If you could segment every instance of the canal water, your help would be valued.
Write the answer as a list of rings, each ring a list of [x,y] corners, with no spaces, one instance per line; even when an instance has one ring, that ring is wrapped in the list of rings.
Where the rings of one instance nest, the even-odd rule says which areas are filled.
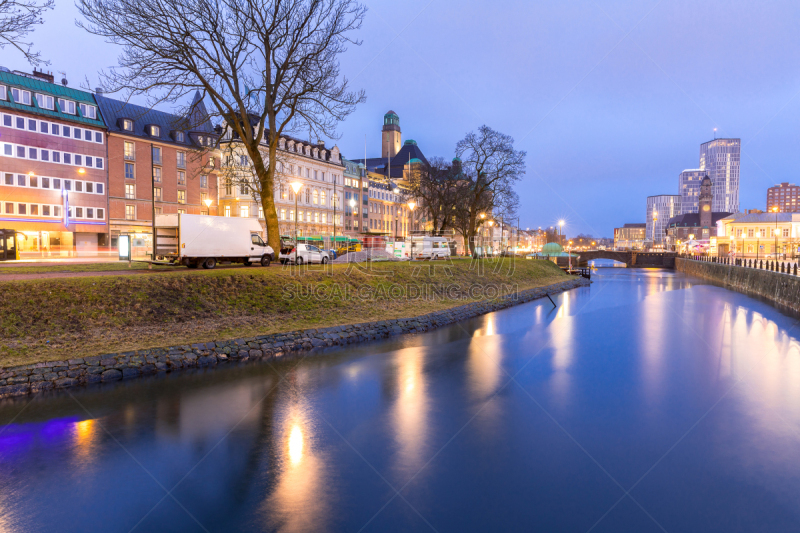
[[[432,332],[333,350],[328,354],[94,387],[0,404],[0,532],[50,531],[547,531],[606,532],[691,531],[800,531],[800,329],[796,320],[764,302],[669,271],[602,267],[594,274],[592,286],[555,296],[556,309],[547,300],[521,305]]]

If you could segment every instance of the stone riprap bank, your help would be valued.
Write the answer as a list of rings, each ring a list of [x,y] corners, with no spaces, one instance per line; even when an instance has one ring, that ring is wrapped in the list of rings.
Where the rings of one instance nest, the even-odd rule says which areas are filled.
[[[727,288],[762,297],[774,303],[791,309],[800,312],[800,277],[789,274],[764,270],[760,269],[678,258],[676,262],[676,270],[694,276],[719,282]]]
[[[368,341],[399,334],[421,332],[494,311],[581,286],[589,285],[589,281],[583,278],[574,278],[554,285],[522,291],[497,300],[475,302],[415,317],[274,334],[230,340],[134,351],[58,361],[45,362],[0,369],[0,398],[18,396],[93,383],[113,381],[190,368],[211,366],[230,361],[260,360],[280,357],[288,352],[306,351],[324,347]]]

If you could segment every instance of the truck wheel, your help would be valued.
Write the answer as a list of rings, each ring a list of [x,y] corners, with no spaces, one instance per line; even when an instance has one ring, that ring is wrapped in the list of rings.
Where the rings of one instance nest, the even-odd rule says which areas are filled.
[[[261,259],[261,263],[262,267],[269,267],[271,262],[271,259],[269,255],[264,255]]]
[[[295,262],[297,265],[302,265],[304,261],[302,256],[297,256]]]
[[[216,265],[216,259],[214,258],[207,258],[203,264],[203,268],[206,269],[213,269]]]

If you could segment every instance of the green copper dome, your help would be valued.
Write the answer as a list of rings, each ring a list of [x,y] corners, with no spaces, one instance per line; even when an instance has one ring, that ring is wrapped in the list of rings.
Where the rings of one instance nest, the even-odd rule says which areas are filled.
[[[550,254],[548,255],[560,254],[562,251],[562,247],[557,243],[552,242],[544,245],[541,252],[543,254]]]
[[[410,139],[405,141],[404,145],[412,145],[416,146],[417,144],[418,143],[414,140]]]
[[[412,158],[411,160],[410,158],[409,164],[422,164],[422,162],[420,159],[416,158]]]

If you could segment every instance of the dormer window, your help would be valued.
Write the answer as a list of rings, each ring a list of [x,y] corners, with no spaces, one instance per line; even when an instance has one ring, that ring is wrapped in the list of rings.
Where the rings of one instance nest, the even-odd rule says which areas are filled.
[[[97,114],[95,106],[88,104],[83,103],[79,104],[81,115],[86,118],[95,119],[97,118]]]
[[[0,100],[6,100],[8,99],[7,90],[7,86],[3,85],[0,85]]]
[[[160,127],[156,125],[149,125],[148,128],[148,132],[150,136],[155,137],[159,137],[160,135]]]
[[[183,132],[179,131],[174,131],[173,133],[173,137],[176,142],[182,143],[185,141],[185,137]]]
[[[74,115],[76,114],[76,103],[73,101],[60,98],[58,100],[58,106],[62,113]]]
[[[54,100],[53,96],[36,93],[35,95],[37,102],[38,107],[49,110],[54,110]]]
[[[31,105],[31,93],[32,92],[11,87],[11,93],[15,103],[27,105]]]
[[[120,126],[122,130],[132,132],[134,128],[134,125],[132,120],[128,119],[121,119],[121,123]]]

